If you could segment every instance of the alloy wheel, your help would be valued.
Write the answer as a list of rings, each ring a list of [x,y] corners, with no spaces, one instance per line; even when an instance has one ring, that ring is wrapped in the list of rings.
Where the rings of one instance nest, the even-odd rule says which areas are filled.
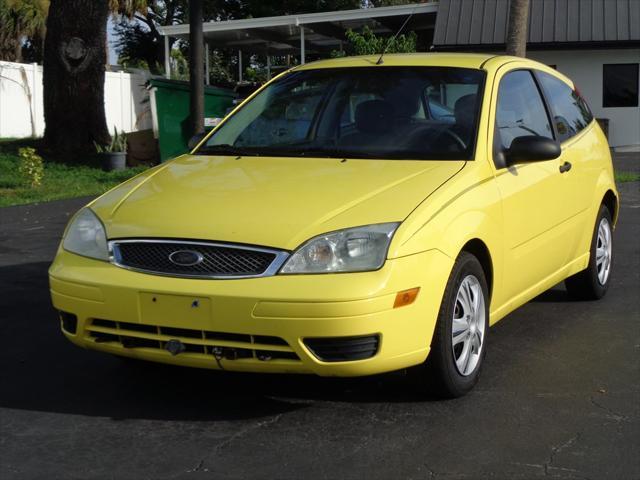
[[[599,224],[597,237],[596,252],[596,264],[598,280],[601,285],[606,285],[610,272],[612,256],[612,238],[610,225],[607,218],[602,218]]]
[[[453,354],[457,370],[463,376],[468,376],[473,373],[478,365],[483,346],[485,333],[485,301],[483,291],[479,281],[474,275],[468,275],[462,280],[456,296],[452,327],[451,338]]]

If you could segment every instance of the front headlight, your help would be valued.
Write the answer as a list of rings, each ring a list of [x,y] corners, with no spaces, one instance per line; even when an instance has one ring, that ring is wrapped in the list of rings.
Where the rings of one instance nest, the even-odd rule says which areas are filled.
[[[286,274],[317,273],[353,272],[377,270],[384,264],[391,239],[399,223],[386,223],[346,229],[321,235],[313,238],[297,249],[284,265],[279,273]]]
[[[103,224],[95,214],[88,208],[83,208],[72,220],[67,229],[63,242],[63,248],[68,251],[80,255],[101,260],[109,261],[109,257],[106,234]]]

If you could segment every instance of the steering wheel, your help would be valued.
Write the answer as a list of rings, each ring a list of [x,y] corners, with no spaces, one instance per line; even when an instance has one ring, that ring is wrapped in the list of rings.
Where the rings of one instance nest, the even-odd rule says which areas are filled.
[[[406,141],[407,145],[416,145],[421,143],[425,140],[425,136],[430,136],[434,141],[446,134],[453,142],[463,150],[467,149],[467,145],[457,133],[449,129],[442,130],[438,132],[434,132],[432,128],[423,126],[416,129],[407,136]]]
[[[442,136],[444,134],[448,135],[451,138],[460,146],[462,150],[465,150],[467,147],[466,143],[462,139],[457,133],[450,129],[446,129],[441,132],[438,136]]]

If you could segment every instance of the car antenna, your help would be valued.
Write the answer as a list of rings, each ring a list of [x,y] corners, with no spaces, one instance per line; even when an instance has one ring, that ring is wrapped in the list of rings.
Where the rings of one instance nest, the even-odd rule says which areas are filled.
[[[414,13],[414,11],[412,11],[405,20],[404,22],[395,34],[395,35],[388,40],[383,51],[378,59],[375,65],[379,65],[383,64],[383,57],[387,50],[391,44],[398,36],[403,30],[409,21],[412,17]]]

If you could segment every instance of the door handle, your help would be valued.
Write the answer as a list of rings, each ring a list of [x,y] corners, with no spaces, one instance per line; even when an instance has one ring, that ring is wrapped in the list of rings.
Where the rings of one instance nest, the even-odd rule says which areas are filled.
[[[560,173],[564,173],[569,171],[572,167],[572,165],[570,162],[566,161],[559,167],[559,169]]]

